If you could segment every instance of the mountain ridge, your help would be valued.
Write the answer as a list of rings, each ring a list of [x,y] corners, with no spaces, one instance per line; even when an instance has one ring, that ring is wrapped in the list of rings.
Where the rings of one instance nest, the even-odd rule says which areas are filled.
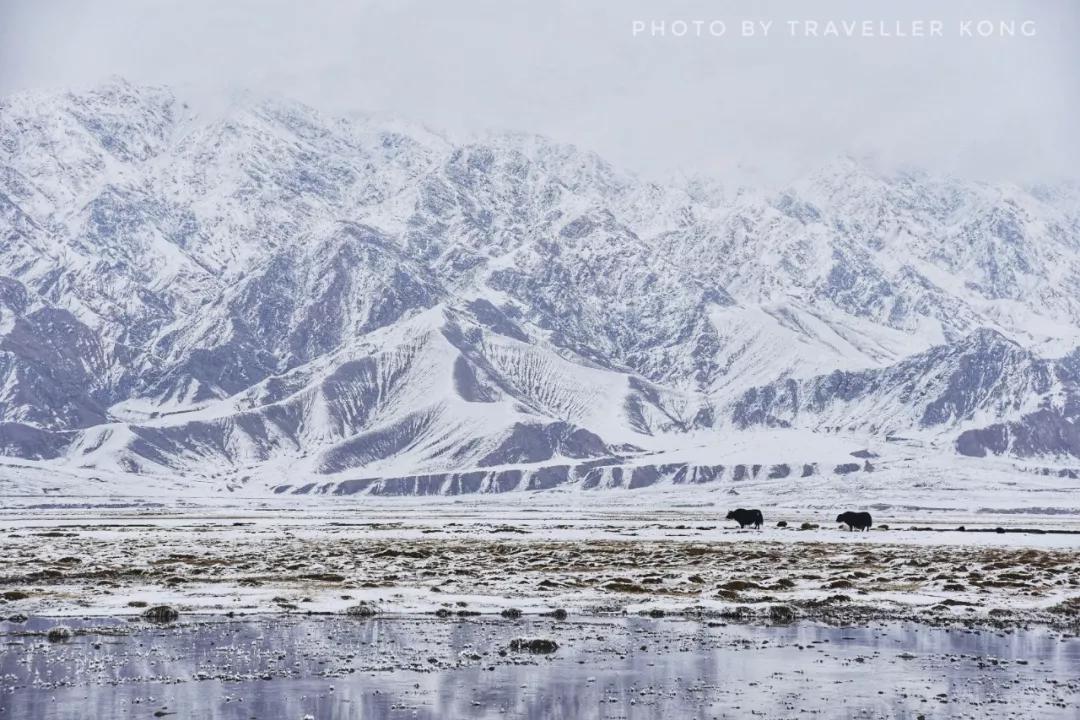
[[[712,442],[719,446],[758,426],[822,433],[842,428],[857,444],[879,447],[890,435],[923,437],[933,458],[1015,457],[1067,464],[1080,456],[1072,431],[1077,396],[1069,353],[1080,346],[1080,207],[1072,187],[996,186],[911,172],[879,173],[845,158],[779,191],[726,193],[719,184],[666,185],[640,180],[586,151],[531,135],[494,135],[462,143],[404,124],[330,118],[283,100],[243,102],[205,120],[166,88],[145,88],[118,80],[84,93],[36,93],[0,100],[0,436],[0,453],[16,459],[120,476],[254,478],[261,488],[280,487],[283,472],[335,484],[363,477],[457,476],[487,467],[599,461],[643,468],[644,458]],[[831,457],[812,461],[835,468],[851,463]],[[762,448],[761,467],[773,466],[770,448]],[[585,483],[586,469],[561,481]]]

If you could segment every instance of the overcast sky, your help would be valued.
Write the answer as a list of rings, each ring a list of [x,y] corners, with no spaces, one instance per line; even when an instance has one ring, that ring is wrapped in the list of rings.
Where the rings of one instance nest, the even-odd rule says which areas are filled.
[[[1079,173],[1080,4],[1071,0],[961,0],[948,3],[915,1],[682,2],[667,0],[429,0],[0,0],[0,95],[29,88],[84,88],[117,73],[135,81],[176,85],[180,93],[227,95],[241,88],[293,97],[332,113],[389,113],[451,131],[507,129],[537,132],[594,149],[619,164],[649,174],[705,172],[727,177],[785,177],[839,154],[852,154],[997,180],[1076,177]],[[914,19],[943,21],[943,37],[812,38],[792,36],[788,20],[868,20],[911,29]],[[1035,37],[960,37],[962,20],[1035,21]],[[671,37],[676,20],[724,21],[725,35]],[[770,37],[741,37],[742,20],[772,20]],[[634,20],[667,22],[665,38],[633,33]]]

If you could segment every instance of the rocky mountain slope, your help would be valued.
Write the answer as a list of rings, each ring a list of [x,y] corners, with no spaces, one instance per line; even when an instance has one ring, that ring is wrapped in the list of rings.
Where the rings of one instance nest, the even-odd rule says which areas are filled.
[[[503,135],[458,141],[400,123],[336,119],[287,101],[244,99],[216,112],[194,107],[168,90],[116,81],[87,92],[21,95],[0,100],[0,456],[0,475],[48,467],[113,479],[197,479],[213,486],[322,491],[453,492],[539,488],[572,482],[595,486],[708,481],[723,477],[820,473],[869,464],[849,454],[868,447],[886,463],[898,437],[931,458],[1020,458],[1056,468],[1080,460],[1077,347],[1080,343],[1080,191],[1074,186],[994,186],[908,172],[883,174],[845,158],[780,191],[731,190],[704,180],[647,183],[582,150],[532,136]],[[765,442],[725,466],[714,455],[764,428],[792,439],[784,452]],[[840,446],[816,439],[840,434]]]

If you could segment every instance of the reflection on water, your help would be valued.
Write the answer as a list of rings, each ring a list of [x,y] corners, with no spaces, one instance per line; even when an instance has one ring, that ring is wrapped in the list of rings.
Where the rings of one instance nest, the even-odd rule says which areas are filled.
[[[69,644],[48,644],[40,633],[57,623],[39,618],[22,625],[0,623],[0,718],[154,718],[158,717],[238,719],[315,718],[665,718],[826,717],[1006,717],[1075,718],[1080,692],[1080,641],[1044,629],[994,633],[890,623],[865,629],[810,626],[752,627],[677,620],[622,618],[581,621],[474,619],[445,621],[422,618],[370,619],[290,616],[229,621],[190,621],[165,629],[119,620],[67,623],[80,631]],[[545,636],[560,643],[554,655],[532,655],[507,651],[510,639]]]

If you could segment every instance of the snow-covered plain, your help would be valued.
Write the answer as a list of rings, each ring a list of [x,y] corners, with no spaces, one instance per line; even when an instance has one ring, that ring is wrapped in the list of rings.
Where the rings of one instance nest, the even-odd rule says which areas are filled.
[[[834,523],[842,501],[818,506],[766,507],[763,530],[740,529],[722,516],[744,499],[711,491],[651,488],[627,493],[576,493],[564,490],[454,499],[382,498],[211,498],[205,501],[117,498],[6,498],[0,516],[5,528],[0,573],[4,589],[21,593],[4,603],[2,614],[110,616],[141,613],[146,606],[167,603],[186,613],[338,612],[365,603],[388,615],[462,611],[497,614],[511,607],[532,615],[561,609],[573,614],[658,612],[737,615],[744,620],[764,617],[779,604],[808,619],[854,622],[885,618],[941,623],[1075,623],[1080,579],[1080,514],[1047,515],[904,505],[874,507],[875,530],[851,533]]]

